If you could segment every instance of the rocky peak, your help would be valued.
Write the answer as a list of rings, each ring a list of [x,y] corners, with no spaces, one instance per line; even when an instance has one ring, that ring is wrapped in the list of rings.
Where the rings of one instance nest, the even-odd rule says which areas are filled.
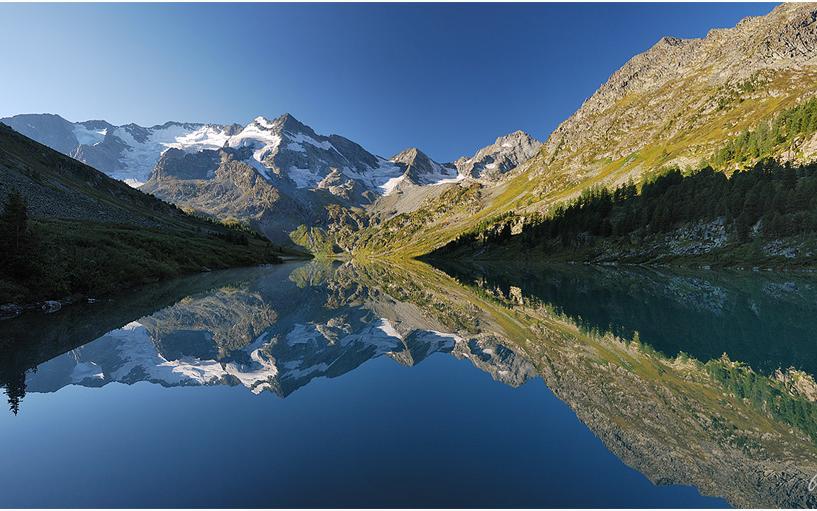
[[[306,133],[311,136],[315,136],[315,132],[311,128],[304,124],[288,113],[284,113],[283,115],[271,120],[263,116],[259,116],[253,119],[249,126],[254,126],[260,129],[279,133],[285,131],[296,133]]]
[[[404,169],[403,178],[414,184],[430,184],[457,177],[457,171],[453,166],[440,164],[431,159],[424,153],[415,147],[411,147],[399,153],[391,158],[390,161],[400,166]]]
[[[302,123],[289,113],[285,113],[275,120],[275,122],[281,125],[284,129],[296,131],[301,131],[305,130],[312,131],[309,127]]]
[[[495,180],[534,156],[538,151],[542,144],[524,131],[519,130],[504,136],[498,137],[494,143],[481,149],[471,158],[463,157],[453,163],[460,173],[476,179]]]
[[[416,165],[430,165],[431,159],[421,151],[415,147],[411,147],[402,151],[399,153],[391,157],[390,160],[395,163],[401,163],[407,166]]]
[[[498,137],[493,145],[508,148],[524,148],[528,146],[537,146],[542,144],[529,134],[521,130],[519,130],[504,136]]]

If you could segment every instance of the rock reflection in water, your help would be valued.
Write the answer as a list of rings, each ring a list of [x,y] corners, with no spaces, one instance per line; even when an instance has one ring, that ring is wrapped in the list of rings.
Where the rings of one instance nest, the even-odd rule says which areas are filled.
[[[53,392],[67,385],[99,386],[146,381],[165,386],[233,385],[286,397],[316,379],[342,376],[376,357],[388,357],[405,366],[416,365],[436,352],[466,359],[501,383],[516,387],[538,376],[615,455],[656,483],[694,485],[704,494],[723,497],[736,506],[795,507],[817,505],[807,483],[817,469],[817,416],[812,389],[810,344],[800,337],[808,326],[785,326],[810,309],[811,284],[778,282],[632,272],[616,274],[590,267],[561,270],[491,268],[439,270],[421,263],[363,264],[354,261],[341,264],[319,263],[235,271],[220,283],[217,276],[203,276],[207,283],[191,281],[181,288],[152,290],[153,296],[120,301],[134,316],[116,308],[62,317],[52,330],[39,325],[26,339],[24,323],[18,323],[3,360],[3,380],[16,412],[24,392]],[[747,320],[751,311],[765,325],[781,302],[788,309],[777,323],[795,348],[764,344],[761,331],[750,337],[731,335],[730,323]],[[792,364],[806,371],[772,371]],[[93,319],[98,312],[108,319]]]

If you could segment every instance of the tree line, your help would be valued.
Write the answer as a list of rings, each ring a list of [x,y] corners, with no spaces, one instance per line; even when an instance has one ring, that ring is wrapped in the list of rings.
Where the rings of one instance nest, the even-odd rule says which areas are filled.
[[[575,247],[592,239],[626,236],[644,237],[649,235],[669,232],[689,222],[708,222],[721,218],[738,242],[746,242],[755,237],[777,238],[817,232],[817,165],[793,166],[765,158],[747,169],[733,173],[731,178],[709,166],[687,174],[676,168],[651,178],[642,185],[640,192],[632,181],[613,190],[598,187],[585,190],[575,201],[557,207],[550,215],[537,215],[527,219],[520,232],[512,238],[526,246],[558,243],[563,247]],[[442,249],[441,253],[472,245],[503,244],[511,238],[511,224],[518,217],[506,216],[489,228],[476,229],[462,235]]]
[[[718,168],[741,166],[778,153],[782,150],[793,150],[793,146],[799,137],[817,132],[817,99],[813,98],[782,112],[770,122],[761,122],[755,130],[746,130],[728,142],[712,156],[711,163]]]

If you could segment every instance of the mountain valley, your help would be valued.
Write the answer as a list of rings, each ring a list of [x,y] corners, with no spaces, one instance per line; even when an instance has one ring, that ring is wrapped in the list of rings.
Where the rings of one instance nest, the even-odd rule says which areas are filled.
[[[744,19],[734,28],[714,29],[703,39],[662,38],[649,50],[632,58],[542,143],[520,130],[502,137],[470,156],[441,164],[413,146],[387,159],[340,135],[322,135],[287,113],[275,119],[257,117],[246,125],[170,122],[146,128],[132,124],[116,126],[102,120],[71,122],[53,114],[24,114],[0,120],[19,132],[193,214],[254,229],[277,244],[328,256],[415,257],[433,252],[448,257],[508,258],[516,248],[483,250],[484,243],[520,242],[519,235],[577,203],[581,194],[632,187],[637,195],[648,184],[675,170],[686,177],[707,168],[730,178],[766,160],[799,168],[793,184],[805,188],[805,167],[817,159],[817,118],[812,107],[817,71],[817,7],[811,4],[783,4],[765,16]],[[697,249],[696,262],[756,265],[760,252],[736,258],[743,246],[765,232],[763,243],[792,248],[806,234],[799,219],[769,239],[775,212],[782,217],[795,214],[782,205],[793,198],[782,197],[779,204],[756,215],[752,204],[705,205],[715,213],[706,218],[686,220],[683,214],[658,215],[653,208],[640,213],[638,237],[669,231],[670,241],[652,241],[654,249],[635,262],[649,262],[669,255],[681,262],[688,257],[684,250],[668,253],[667,243],[687,245],[713,221],[723,226],[718,244]],[[592,257],[571,252],[565,257],[605,261],[625,260],[628,251],[602,244]],[[598,236],[594,231],[571,231],[571,247]],[[797,205],[797,214],[812,215],[811,205]],[[771,266],[786,265],[781,255]]]

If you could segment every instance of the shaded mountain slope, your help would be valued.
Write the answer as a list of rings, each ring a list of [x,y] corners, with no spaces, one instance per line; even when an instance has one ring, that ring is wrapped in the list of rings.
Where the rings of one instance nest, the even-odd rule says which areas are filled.
[[[4,216],[2,234],[2,271],[0,275],[0,302],[49,298],[56,299],[75,293],[100,294],[147,281],[206,268],[275,262],[279,251],[254,233],[200,219],[184,213],[176,207],[130,187],[86,165],[35,142],[0,124],[0,196],[4,204],[16,192],[27,207],[28,222],[21,218],[17,234],[10,238],[8,227],[10,220]]]

